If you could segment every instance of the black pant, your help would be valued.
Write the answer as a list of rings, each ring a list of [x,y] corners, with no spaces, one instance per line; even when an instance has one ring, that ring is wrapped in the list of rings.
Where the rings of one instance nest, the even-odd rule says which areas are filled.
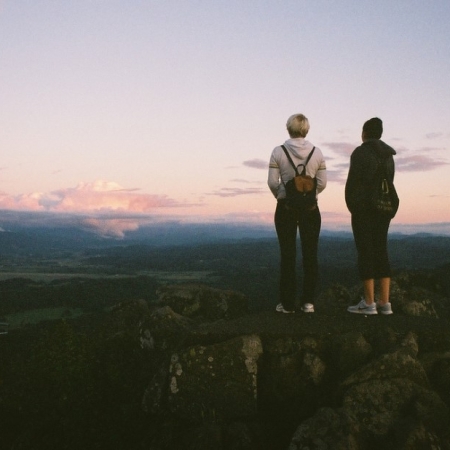
[[[388,231],[390,223],[390,219],[371,212],[363,212],[352,215],[352,228],[356,247],[358,255],[358,267],[359,275],[361,280],[378,279],[392,276],[388,255],[387,244]]]
[[[275,213],[275,225],[279,243],[281,256],[280,275],[280,301],[285,309],[290,310],[295,310],[295,303],[297,286],[296,265],[296,249],[297,227],[299,231],[301,244],[303,265],[303,280],[302,303],[314,303],[318,279],[318,243],[321,225],[321,215],[318,207],[310,211],[299,211],[294,209],[288,208],[284,200],[279,200],[277,206]]]

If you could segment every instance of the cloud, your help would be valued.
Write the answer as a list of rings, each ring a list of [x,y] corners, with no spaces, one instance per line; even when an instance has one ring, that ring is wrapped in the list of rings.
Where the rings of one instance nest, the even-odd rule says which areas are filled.
[[[251,195],[258,194],[267,193],[267,189],[257,188],[223,188],[215,192],[207,194],[207,195],[223,197],[234,197],[244,195]]]
[[[90,215],[74,213],[65,214],[61,213],[29,211],[7,211],[5,210],[1,212],[1,227],[3,231],[12,229],[23,228],[48,228],[52,229],[63,228],[72,228],[79,229],[97,234],[104,237],[115,238],[123,238],[126,231],[131,231],[136,230],[142,226],[159,221],[159,217],[150,215],[136,215],[112,214],[108,215],[94,214]]]
[[[431,140],[438,139],[444,137],[445,137],[444,133],[440,132],[430,132],[425,135],[426,138]]]
[[[268,170],[268,161],[263,160],[259,159],[254,159],[250,160],[247,160],[243,162],[243,165],[252,168]]]
[[[408,156],[398,156],[404,154],[411,154],[408,149],[396,147],[397,153],[395,160],[396,170],[400,171],[415,172],[430,171],[443,166],[450,164],[446,159],[428,156],[429,155],[435,155],[443,149],[437,148],[424,148],[420,149],[420,154]],[[345,156],[349,160],[351,154],[358,145],[340,142],[329,142],[321,145],[331,148],[336,153],[341,156]],[[348,170],[348,163],[344,164],[334,164],[335,171],[327,170],[330,181],[343,182],[344,172]],[[433,139],[439,137],[442,133],[430,133],[426,136]]]
[[[57,212],[72,212],[79,213],[117,211],[141,213],[150,213],[156,208],[180,206],[177,202],[165,196],[138,193],[135,189],[125,189],[116,183],[100,180],[91,183],[81,183],[73,188],[67,188],[45,193],[38,192],[13,196],[0,192],[0,209]]]
[[[106,237],[112,237],[123,238],[126,231],[134,231],[144,224],[143,222],[147,223],[147,219],[144,222],[143,218],[137,219],[117,218],[89,217],[82,219],[81,224],[82,228],[89,230]]]
[[[396,170],[401,171],[409,172],[424,171],[429,171],[439,167],[444,166],[450,163],[442,159],[436,159],[426,155],[414,155],[412,156],[400,157],[396,157],[395,161],[396,165]]]
[[[334,182],[342,184],[346,182],[347,172],[348,171],[343,169],[339,170],[327,169],[327,181],[330,182]],[[346,167],[348,170],[348,165],[346,165]]]
[[[47,193],[38,192],[13,196],[0,192],[0,210],[13,212],[42,213],[31,215],[28,219],[31,225],[37,221],[42,227],[51,217],[51,223],[63,226],[71,225],[90,230],[105,236],[123,237],[125,231],[137,229],[142,223],[146,223],[153,217],[156,210],[163,208],[172,208],[190,205],[177,202],[165,196],[139,193],[137,189],[125,189],[117,183],[101,180],[90,183],[80,183],[77,187],[61,189]],[[6,216],[2,214],[2,226]],[[23,214],[19,220],[24,220]]]
[[[253,184],[260,184],[263,182],[260,180],[253,181],[255,180],[242,179],[234,178],[236,179],[231,179],[230,182],[235,183]]]
[[[327,142],[320,145],[327,147],[331,149],[336,153],[342,156],[349,157],[353,151],[359,144],[354,144],[342,142]]]

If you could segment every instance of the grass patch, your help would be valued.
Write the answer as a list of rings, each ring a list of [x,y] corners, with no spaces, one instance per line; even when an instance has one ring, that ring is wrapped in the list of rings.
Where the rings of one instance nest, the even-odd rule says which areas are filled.
[[[5,319],[9,324],[9,329],[17,328],[29,324],[35,324],[47,320],[58,320],[66,318],[73,318],[81,316],[83,313],[83,309],[78,308],[55,307],[57,308],[44,308],[25,311],[6,315]]]

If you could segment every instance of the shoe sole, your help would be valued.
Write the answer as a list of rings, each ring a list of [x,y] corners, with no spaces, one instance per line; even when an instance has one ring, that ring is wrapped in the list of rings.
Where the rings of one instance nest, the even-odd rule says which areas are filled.
[[[389,307],[389,309],[385,309],[383,308],[387,305],[384,304],[383,306],[379,306],[377,301],[376,305],[377,305],[376,307],[379,314],[388,315],[394,314],[391,308]],[[390,306],[390,304],[388,305]]]
[[[347,309],[348,312],[357,314],[370,315],[376,315],[379,313],[375,310],[376,311],[370,310],[372,311],[364,310],[353,310]]]
[[[277,306],[275,310],[278,313],[288,314],[292,314],[296,312],[294,311],[290,311],[283,309],[285,308],[280,308],[280,310]]]

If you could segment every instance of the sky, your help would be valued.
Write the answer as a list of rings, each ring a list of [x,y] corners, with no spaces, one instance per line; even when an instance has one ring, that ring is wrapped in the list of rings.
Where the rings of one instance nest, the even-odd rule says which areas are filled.
[[[276,201],[267,187],[268,162],[273,148],[287,140],[286,121],[291,114],[304,113],[312,125],[307,139],[322,150],[327,164],[328,186],[318,198],[324,229],[349,229],[350,215],[345,206],[344,189],[351,153],[361,142],[361,125],[369,118],[379,116],[384,122],[383,140],[397,150],[395,183],[402,203],[390,229],[407,232],[423,231],[450,234],[450,32],[450,2],[446,0],[314,0],[260,0],[0,0],[0,231],[17,221],[26,224],[74,224],[108,236],[119,237],[146,224],[168,221],[272,224]]]

